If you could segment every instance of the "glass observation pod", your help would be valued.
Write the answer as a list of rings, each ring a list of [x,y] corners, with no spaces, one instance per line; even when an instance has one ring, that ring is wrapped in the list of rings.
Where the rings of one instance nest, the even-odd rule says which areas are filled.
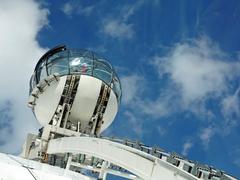
[[[64,46],[59,46],[52,49],[42,56],[38,62],[36,66],[33,74],[30,81],[30,94],[35,86],[42,80],[46,78],[46,77],[55,73],[59,74],[60,76],[67,75],[86,75],[94,77],[101,80],[111,87],[116,96],[119,104],[120,103],[121,95],[121,86],[120,81],[115,71],[111,65],[103,58],[99,56],[95,53],[91,51],[86,50],[72,49],[68,49]]]

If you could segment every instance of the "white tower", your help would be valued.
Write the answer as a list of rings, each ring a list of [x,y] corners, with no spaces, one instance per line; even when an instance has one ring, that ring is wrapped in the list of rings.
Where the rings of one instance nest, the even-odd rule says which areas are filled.
[[[0,159],[4,159],[5,165],[2,166],[0,161],[0,169],[5,168],[7,173],[8,168],[16,169],[23,174],[28,170],[32,178],[37,179],[57,178],[68,179],[107,179],[107,174],[111,174],[129,179],[159,180],[160,179],[173,180],[177,179],[182,180],[187,179],[198,180],[196,179],[228,180],[237,179],[227,174],[209,166],[190,161],[174,153],[170,154],[157,147],[149,147],[141,143],[114,138],[101,137],[100,133],[106,129],[112,122],[118,110],[121,97],[121,87],[119,79],[111,65],[105,60],[94,53],[89,51],[69,49],[64,46],[58,46],[45,54],[38,62],[30,81],[30,95],[28,104],[32,109],[37,119],[43,127],[40,130],[38,135],[29,134],[23,147],[22,158],[0,154]],[[20,167],[16,167],[16,161]]]

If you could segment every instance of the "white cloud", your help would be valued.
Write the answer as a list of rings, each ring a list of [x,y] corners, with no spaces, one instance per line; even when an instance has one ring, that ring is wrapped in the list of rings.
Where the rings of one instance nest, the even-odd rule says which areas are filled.
[[[234,159],[233,163],[239,167],[240,167],[240,158],[236,157],[236,159]]]
[[[224,118],[224,122],[221,124],[221,128],[219,128],[219,132],[222,136],[226,136],[230,134],[231,133],[233,128],[238,126],[240,122],[239,120],[240,116],[240,96],[239,98],[240,87],[232,94],[230,94],[230,93],[223,98],[220,103],[221,107],[221,112]]]
[[[68,16],[71,16],[73,12],[74,8],[72,4],[68,2],[64,4],[61,10]]]
[[[101,45],[97,46],[90,46],[87,48],[86,49],[93,51],[97,53],[98,53],[102,54],[107,52],[107,50],[105,46],[104,45]]]
[[[239,96],[240,88],[238,88],[233,95],[230,95],[226,97],[222,100],[222,112],[225,117],[225,118],[229,119],[227,118],[238,118],[240,115],[240,105]]]
[[[140,96],[140,95],[143,90],[144,84],[145,84],[144,79],[136,74],[131,74],[133,75],[125,76],[121,77],[121,82],[123,94],[122,97],[122,103],[124,104],[128,104],[133,103],[134,99],[135,101],[137,97]]]
[[[176,88],[180,90],[180,94],[185,104],[191,103],[195,101],[199,101],[208,96],[218,96],[227,90],[227,81],[236,75],[240,67],[239,63],[231,63],[224,60],[225,56],[219,48],[212,42],[208,38],[204,37],[198,40],[186,43],[181,44],[177,44],[172,50],[166,57],[155,57],[154,62],[158,69],[160,76],[165,73],[169,74],[172,82],[176,85]]]
[[[127,111],[125,111],[124,114],[127,118],[127,120],[132,131],[140,138],[142,137],[144,132],[145,132],[145,129],[143,127],[143,122],[138,119],[133,112]]]
[[[216,131],[214,127],[210,126],[209,127],[203,128],[201,129],[199,133],[199,137],[202,142],[202,145],[203,143],[205,149],[207,149],[210,141],[213,136],[215,135]]]
[[[139,0],[137,1],[133,4],[130,5],[130,4],[123,6],[122,10],[121,8],[121,13],[123,16],[123,21],[127,21],[132,15],[134,15],[137,10],[144,4],[145,0]]]
[[[110,36],[114,38],[123,39],[131,39],[133,36],[134,35],[133,24],[129,24],[121,21],[117,19],[105,19],[103,22],[102,27],[103,25],[103,31],[105,34]]]
[[[14,0],[10,1],[6,0],[0,0],[0,21],[1,25],[0,32],[0,49],[2,50],[0,54],[0,74],[1,80],[0,99],[1,105],[0,109],[4,111],[5,102],[10,102],[9,109],[10,107],[9,113],[10,119],[8,118],[0,117],[1,131],[4,135],[0,136],[0,142],[5,142],[0,144],[0,150],[11,153],[19,152],[27,133],[36,131],[38,127],[38,123],[33,116],[31,111],[27,106],[29,80],[35,64],[39,58],[44,52],[45,50],[40,47],[36,39],[38,33],[42,28],[44,26],[48,24],[47,16],[49,12],[47,9],[42,8],[40,4],[32,0],[21,0],[23,1]],[[8,121],[8,127],[4,126],[5,121]],[[7,132],[5,128],[10,128]]]
[[[232,155],[231,159],[233,159],[233,163],[237,166],[240,167],[240,147],[235,147],[233,152],[231,152],[231,157]]]
[[[86,7],[77,9],[79,10],[77,11],[81,14],[86,15],[84,16],[89,16],[93,11],[95,7],[93,6],[88,6]]]
[[[86,16],[89,16],[92,12],[94,10],[95,6],[89,6],[83,7],[80,3],[76,2],[66,2],[62,7],[61,9],[65,15],[70,16],[70,17],[75,14],[78,15],[78,14]]]
[[[128,108],[129,108],[136,113],[142,113],[140,114],[151,116],[152,118],[156,118],[164,116],[168,114],[168,109],[171,105],[169,102],[169,96],[165,96],[157,97],[157,99],[151,100],[146,97],[143,96],[147,88],[147,84],[146,80],[141,76],[136,74],[132,74],[130,75],[121,77],[121,82],[123,94],[122,99],[122,103]]]
[[[238,117],[240,116],[239,103],[239,94],[236,89],[235,95],[229,94],[232,90],[231,83],[239,78],[240,64],[238,61],[231,61],[228,55],[217,46],[212,40],[205,36],[198,39],[186,41],[182,43],[177,43],[173,48],[169,48],[164,56],[154,56],[150,62],[156,69],[159,75],[159,81],[163,80],[167,82],[163,90],[159,89],[160,93],[158,94],[156,99],[148,102],[150,104],[156,105],[155,107],[148,109],[147,115],[148,114],[158,115],[162,111],[158,117],[184,112],[190,112],[196,115],[200,119],[204,119],[210,122],[217,117],[216,113],[222,113],[224,120],[218,119],[227,125],[225,134],[229,134],[231,128],[236,126]],[[208,101],[214,101],[220,105],[220,107],[208,109]],[[160,110],[156,108],[160,106]]]
[[[186,141],[183,145],[182,154],[185,156],[187,156],[189,151],[193,146],[193,143],[192,142],[188,140],[189,141]]]
[[[223,129],[225,129],[225,134],[232,131],[229,130],[234,126],[232,116],[237,114],[239,118],[239,90],[236,91],[234,95],[229,95],[231,82],[238,77],[240,66],[238,62],[229,61],[229,57],[224,52],[220,50],[216,44],[206,37],[203,37],[199,39],[177,44],[163,57],[155,56],[152,61],[159,74],[159,82],[163,79],[167,82],[163,89],[153,90],[158,93],[154,99],[149,98],[145,93],[148,92],[149,85],[147,80],[138,75],[134,75],[123,77],[121,80],[123,87],[123,97],[122,101],[133,114],[152,119],[156,119],[173,115],[184,112],[196,114],[199,119],[203,119],[211,124],[209,127],[201,129],[198,135],[206,149],[214,134],[223,135]],[[208,107],[208,100],[214,101],[216,103],[220,103],[220,109],[217,105],[214,109]],[[215,119],[219,116],[219,112],[225,115],[222,119]],[[222,124],[226,124],[225,128],[220,128]],[[223,119],[228,116],[228,119]]]
[[[123,6],[115,10],[118,12],[117,17],[114,13],[110,18],[104,18],[101,25],[101,32],[110,37],[120,39],[131,39],[134,35],[135,33],[134,28],[134,24],[129,22],[130,17],[132,17],[135,13],[135,12],[141,8],[145,1],[143,0],[139,0],[132,4],[128,4]]]
[[[144,98],[143,99],[139,98],[138,97],[138,101],[136,103],[135,107],[138,107],[141,112],[142,113],[151,117],[152,118],[157,118],[165,116],[169,114],[169,110],[171,105],[167,100],[168,97],[164,97],[162,98],[158,98],[155,100],[151,100]]]
[[[162,136],[166,134],[166,129],[163,127],[159,125],[157,127],[158,134],[160,134]]]

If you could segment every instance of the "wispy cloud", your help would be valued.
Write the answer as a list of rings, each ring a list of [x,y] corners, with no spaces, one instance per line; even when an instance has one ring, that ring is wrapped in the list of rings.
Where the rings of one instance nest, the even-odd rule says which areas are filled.
[[[137,10],[144,4],[144,0],[139,0],[132,4],[128,4],[120,8],[116,8],[117,13],[118,11],[117,17],[115,13],[107,17],[103,18],[102,23],[103,24],[100,24],[101,29],[101,33],[102,33],[113,38],[119,39],[131,39],[134,35],[135,33],[134,28],[134,24],[130,22],[129,21],[130,17],[134,15]]]
[[[69,16],[70,18],[73,15],[80,15],[78,14],[86,16],[92,15],[91,14],[93,11],[95,7],[95,6],[91,5],[93,6],[84,6],[86,7],[82,6],[79,2],[73,1],[75,2],[71,1],[70,2],[66,2],[65,5],[64,3],[61,9],[65,15]]]
[[[240,167],[240,158],[236,157],[237,158],[233,161],[235,165],[238,165],[236,166]]]
[[[92,50],[94,52],[102,54],[106,53],[107,51],[106,47],[104,45],[101,45],[97,46],[91,46],[85,49]]]
[[[144,91],[144,86],[145,82],[144,78],[136,74],[132,74],[130,75],[122,76],[121,78],[122,92],[123,90],[122,103],[125,104],[130,104],[137,99],[137,96],[140,96],[142,91]]]
[[[231,152],[231,157],[232,155],[231,159],[233,159],[233,163],[237,166],[240,167],[240,147],[235,147],[233,152]]]
[[[240,98],[239,100],[240,93],[239,95],[240,91],[240,88],[239,88],[233,93],[235,94],[229,95],[223,99],[221,104],[222,108],[222,112],[225,118],[228,119],[233,119],[233,118],[235,119],[239,117],[240,117]]]
[[[121,79],[122,89],[123,93],[122,102],[127,108],[132,110],[143,115],[151,116],[152,118],[156,118],[164,116],[169,113],[168,112],[168,106],[170,106],[168,102],[167,96],[162,95],[162,96],[156,98],[156,99],[152,100],[145,96],[144,95],[145,92],[148,87],[146,79],[142,76],[137,74],[129,74],[131,75],[122,76]]]
[[[162,127],[164,126],[158,125],[157,128],[158,134],[160,134],[162,136],[166,134],[167,132],[166,128]]]
[[[205,36],[198,39],[190,40],[182,43],[178,43],[171,49],[168,52],[165,56],[154,56],[152,62],[153,65],[156,69],[159,75],[159,80],[162,80],[163,77],[168,78],[168,84],[163,92],[165,95],[164,97],[161,93],[158,97],[162,96],[162,102],[165,99],[170,99],[175,106],[179,106],[178,111],[190,111],[206,118],[210,118],[214,117],[214,114],[206,108],[206,104],[207,100],[212,99],[218,100],[219,99],[223,99],[227,97],[229,93],[229,83],[236,78],[239,77],[240,64],[237,62],[228,61],[230,57],[219,48],[217,44],[207,37]],[[168,113],[176,110],[169,103],[167,105]],[[223,107],[227,108],[227,104],[230,106],[229,102],[231,98],[230,97],[223,102]],[[165,102],[169,102],[169,100]]]
[[[144,91],[144,87],[145,81],[143,77],[137,74],[129,74],[131,75],[126,75],[121,77],[122,93],[123,94],[122,99],[122,103],[125,107],[124,113],[123,113],[127,120],[126,125],[132,128],[133,135],[139,138],[143,137],[143,135],[145,131],[143,126],[143,122],[141,118],[139,118],[138,108],[136,107],[138,99],[142,94]]]
[[[105,19],[102,24],[103,28],[103,33],[111,37],[121,39],[131,39],[133,36],[134,35],[133,24],[129,24],[124,22],[121,22],[121,20],[115,19]]]
[[[39,126],[31,111],[27,106],[28,92],[28,82],[36,62],[45,50],[40,47],[36,39],[38,33],[48,22],[47,15],[49,14],[48,10],[43,8],[40,4],[35,1],[27,0],[20,1],[16,0],[11,1],[3,0],[0,7],[0,20],[1,24],[0,33],[0,42],[1,40],[0,48],[4,50],[0,54],[0,76],[4,79],[1,83],[0,96],[0,109],[1,113],[0,120],[1,131],[0,142],[0,150],[5,152],[14,153],[19,152],[27,133],[37,131]]]
[[[188,155],[189,151],[193,146],[193,142],[192,142],[188,140],[183,144],[182,153],[185,157],[186,156]]]
[[[138,138],[142,138],[146,130],[143,125],[143,122],[138,118],[137,117],[135,113],[134,115],[134,112],[129,111],[125,111],[124,114],[126,117],[128,121],[128,123],[131,128],[131,129]]]
[[[62,8],[61,10],[67,15],[69,16],[72,15],[74,8],[72,4],[70,3],[65,3]]]
[[[124,6],[121,9],[121,13],[120,11],[121,15],[122,13],[123,21],[128,21],[130,17],[134,15],[136,11],[140,9],[144,3],[146,1],[144,0],[140,0],[136,1],[136,2],[132,4],[128,4]]]
[[[205,128],[202,128],[199,133],[199,138],[200,138],[205,149],[207,149],[210,141],[211,141],[211,138],[215,135],[216,131],[214,127],[210,126],[209,126]]]
[[[171,109],[175,107],[173,107],[171,108],[172,104],[168,101],[171,99],[170,96],[166,95],[167,96],[161,96],[157,97],[157,95],[155,99],[153,99],[153,100],[146,97],[142,98],[140,96],[136,102],[137,103],[136,107],[138,107],[144,115],[146,115],[154,119],[160,118],[166,116],[170,113],[170,109],[173,110]]]
[[[160,77],[163,73],[169,74],[171,80],[174,84],[179,90],[181,96],[185,104],[188,104],[194,101],[197,101],[210,95],[214,96],[221,95],[223,91],[227,90],[227,80],[237,75],[237,73],[240,67],[240,64],[236,63],[232,63],[225,61],[225,56],[221,50],[209,39],[205,37],[200,38],[200,39],[185,43],[181,44],[177,44],[167,56],[163,57],[155,57],[154,62],[158,69]]]

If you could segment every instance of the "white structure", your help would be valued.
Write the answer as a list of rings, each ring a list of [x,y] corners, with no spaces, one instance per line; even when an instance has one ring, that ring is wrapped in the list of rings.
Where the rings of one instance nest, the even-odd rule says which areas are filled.
[[[8,180],[13,179],[46,179],[55,178],[64,180],[67,179],[80,179],[87,180],[94,179],[105,180],[108,174],[123,177],[127,179],[132,179],[157,180],[161,179],[172,180],[183,180],[187,179],[192,180],[202,179],[223,180],[234,180],[235,178],[211,167],[190,161],[176,154],[169,154],[158,148],[148,147],[141,143],[125,140],[102,137],[99,134],[106,129],[112,122],[117,112],[121,96],[121,87],[120,82],[112,66],[105,60],[90,51],[68,49],[64,46],[59,46],[49,51],[41,58],[37,64],[30,82],[30,95],[28,104],[32,109],[37,119],[43,127],[40,131],[38,135],[29,134],[23,147],[22,158],[8,155],[0,154],[0,179]],[[17,174],[12,174],[13,170]]]
[[[24,159],[23,158],[5,154],[0,153],[0,179],[3,180],[46,180],[50,179],[63,180],[93,180],[93,178],[68,170],[63,170],[62,168],[56,167],[38,162],[30,160]]]

